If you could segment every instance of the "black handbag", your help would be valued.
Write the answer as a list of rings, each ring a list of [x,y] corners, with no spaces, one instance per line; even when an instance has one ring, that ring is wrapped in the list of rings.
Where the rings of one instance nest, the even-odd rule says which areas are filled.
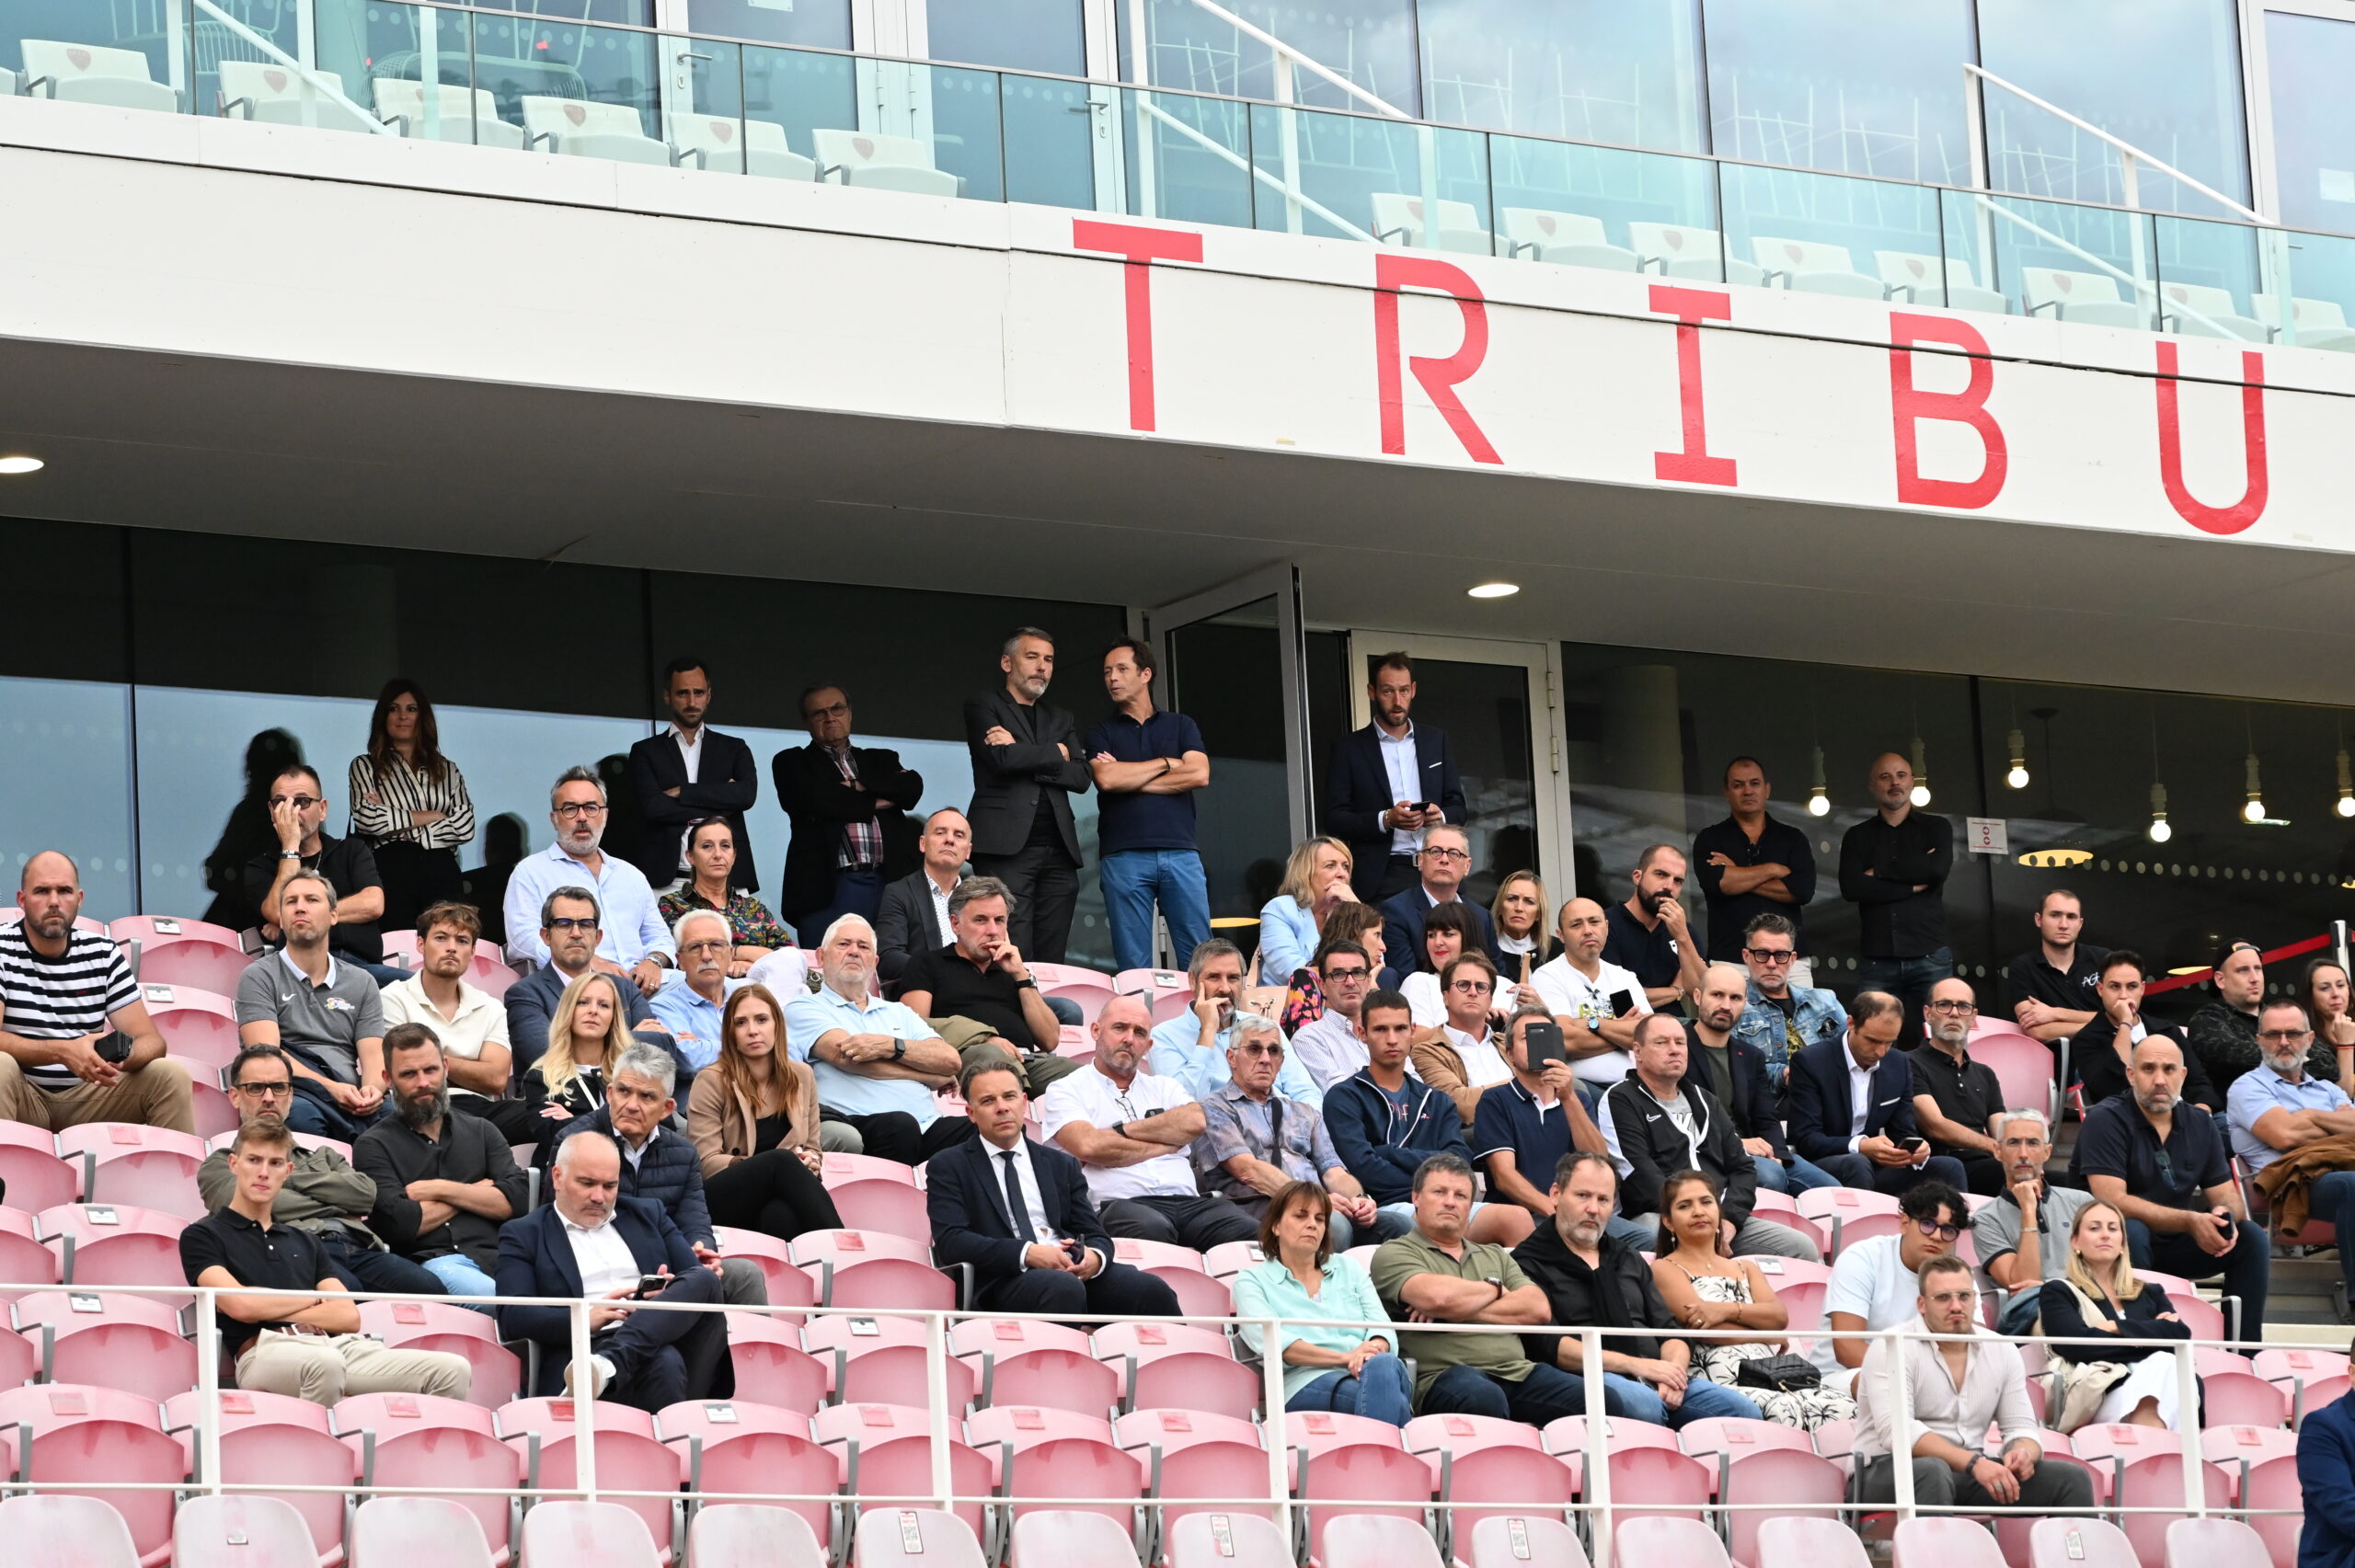
[[[1821,1370],[1806,1357],[1786,1353],[1743,1359],[1737,1369],[1736,1387],[1756,1388],[1786,1392],[1798,1392],[1821,1387]]]

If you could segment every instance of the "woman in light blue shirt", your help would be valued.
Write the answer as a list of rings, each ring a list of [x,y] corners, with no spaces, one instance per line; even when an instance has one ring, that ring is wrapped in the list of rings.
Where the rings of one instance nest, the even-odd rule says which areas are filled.
[[[1384,1322],[1389,1320],[1366,1271],[1355,1260],[1330,1253],[1329,1195],[1315,1182],[1295,1182],[1275,1196],[1262,1221],[1258,1244],[1266,1261],[1246,1271],[1234,1283],[1235,1308],[1246,1344],[1263,1356],[1269,1353],[1256,1320],[1277,1318],[1275,1351],[1284,1360],[1287,1411],[1356,1413],[1403,1427],[1412,1416],[1411,1390],[1405,1362],[1394,1353],[1391,1338],[1344,1327],[1288,1324],[1281,1319],[1333,1319]]]
[[[1292,851],[1279,892],[1261,908],[1258,941],[1260,984],[1283,987],[1296,970],[1308,965],[1319,943],[1319,920],[1336,901],[1355,899],[1350,882],[1353,866],[1350,850],[1336,838],[1319,836],[1304,841]]]

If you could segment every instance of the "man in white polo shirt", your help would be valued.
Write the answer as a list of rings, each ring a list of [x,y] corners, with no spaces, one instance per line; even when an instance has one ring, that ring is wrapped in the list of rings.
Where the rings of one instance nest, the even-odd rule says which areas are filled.
[[[1177,1079],[1140,1073],[1141,1059],[1153,1044],[1151,1015],[1141,998],[1124,994],[1107,1003],[1091,1027],[1097,1049],[1093,1064],[1056,1081],[1041,1101],[1042,1134],[1079,1160],[1109,1234],[1208,1249],[1224,1242],[1256,1239],[1258,1224],[1243,1209],[1223,1198],[1200,1196],[1189,1150],[1206,1127],[1203,1108]]]
[[[862,1134],[865,1154],[914,1165],[976,1133],[970,1118],[939,1116],[935,1090],[956,1081],[960,1059],[923,1019],[901,1002],[883,1001],[869,990],[877,953],[874,929],[863,917],[848,913],[828,927],[819,951],[823,983],[819,990],[787,1001],[785,1021],[789,1053],[813,1069],[823,1117],[848,1123]]]
[[[410,1022],[429,1027],[444,1048],[451,1109],[491,1121],[510,1144],[534,1141],[536,1119],[520,1099],[507,1099],[511,1057],[507,1011],[500,1000],[465,982],[480,933],[479,914],[471,905],[447,901],[433,904],[419,915],[420,964],[417,973],[384,988],[379,1000],[387,1030]]]
[[[1533,971],[1529,983],[1560,1024],[1574,1074],[1580,1080],[1607,1087],[1623,1082],[1634,1065],[1631,1050],[1637,1021],[1652,1011],[1643,986],[1630,971],[1603,960],[1601,956],[1610,932],[1606,911],[1593,899],[1574,897],[1562,906],[1557,923],[1563,954]]]

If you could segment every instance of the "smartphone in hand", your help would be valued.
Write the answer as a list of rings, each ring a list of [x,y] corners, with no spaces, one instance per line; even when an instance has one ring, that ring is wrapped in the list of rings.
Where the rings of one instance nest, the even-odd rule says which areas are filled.
[[[1560,1025],[1550,1020],[1532,1020],[1523,1028],[1528,1070],[1540,1073],[1549,1062],[1569,1063]]]

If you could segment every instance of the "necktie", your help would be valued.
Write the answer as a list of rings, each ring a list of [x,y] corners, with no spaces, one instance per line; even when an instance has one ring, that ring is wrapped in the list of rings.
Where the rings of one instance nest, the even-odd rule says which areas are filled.
[[[1004,1150],[999,1156],[1004,1162],[1004,1185],[1010,1224],[1017,1241],[1023,1240],[1029,1230],[1028,1208],[1016,1150]]]

